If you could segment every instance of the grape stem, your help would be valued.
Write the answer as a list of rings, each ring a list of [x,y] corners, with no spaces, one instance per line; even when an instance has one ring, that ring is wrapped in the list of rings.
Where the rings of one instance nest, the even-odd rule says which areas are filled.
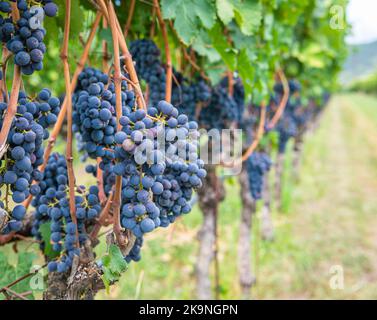
[[[155,34],[155,28],[156,22],[155,24],[156,13],[156,9],[154,5],[152,8],[152,22],[150,32],[150,39],[154,39],[153,38]]]
[[[11,2],[12,11],[11,16],[12,14],[12,18],[14,23],[20,19],[20,16],[17,4],[17,2]]]
[[[143,96],[143,94],[140,90],[140,87],[139,87],[132,81],[126,77],[122,76],[122,80],[124,80],[131,85],[136,93],[137,96]]]
[[[0,132],[0,155],[4,155],[6,149],[6,144],[11,125],[15,116],[17,108],[18,98],[20,88],[22,79],[21,78],[21,72],[20,67],[15,64],[14,66],[14,70],[12,86],[11,95],[9,99],[9,102],[6,114],[3,121],[3,125]],[[12,10],[12,17],[13,21],[18,21],[20,17],[18,8],[17,7],[17,3],[11,2]]]
[[[4,245],[10,242],[14,237],[16,233],[17,232],[13,231],[9,233],[4,235],[0,235],[0,246]]]
[[[170,103],[171,102],[172,88],[172,68],[171,55],[168,38],[167,30],[164,19],[163,19],[158,0],[154,0],[154,5],[156,10],[156,14],[159,22],[164,43],[165,52],[166,60],[166,81],[165,100]]]
[[[170,19],[169,21],[169,25],[175,36],[180,43],[185,60],[192,66],[194,70],[198,71],[201,77],[208,82],[210,81],[209,77],[207,76],[203,70],[195,61],[195,57],[193,58],[187,53],[185,44],[183,42],[179,37],[177,34],[172,21]],[[194,54],[196,53],[194,51],[190,51]]]
[[[234,91],[234,85],[233,72],[230,70],[227,71],[228,85],[228,93],[230,97],[233,97]]]
[[[108,16],[108,20],[112,35],[114,55],[114,70],[113,79],[115,88],[116,100],[117,131],[120,131],[121,129],[120,119],[122,115],[121,86],[121,69],[120,65],[119,42],[119,33],[117,29],[116,22],[116,17],[114,8],[111,0],[107,1]],[[113,231],[115,235],[117,243],[121,248],[126,246],[126,240],[122,233],[122,229],[120,223],[120,210],[121,202],[122,180],[122,176],[117,176],[115,183],[115,191],[113,203]]]
[[[101,158],[97,158],[97,183],[99,191],[99,199],[102,206],[106,201],[106,195],[104,191],[103,176],[103,172],[99,165],[101,161]]]
[[[109,12],[104,0],[97,0],[96,4],[102,12],[109,24],[113,23],[115,26],[116,35],[119,43],[120,48],[124,57],[124,62],[129,75],[131,80],[135,85],[139,89],[136,91],[142,92],[138,78],[132,58],[131,54],[130,54],[123,34],[117,17],[114,12],[114,21],[111,21],[109,14]],[[142,95],[137,95],[137,104],[139,108],[146,109],[146,105],[144,99]]]
[[[101,158],[97,158],[97,183],[99,190],[99,199],[102,206],[106,201],[106,195],[104,191],[103,176],[103,172],[99,165],[101,161]],[[104,73],[110,72],[109,71],[109,67],[108,63],[110,59],[108,52],[108,45],[106,39],[103,39],[102,44],[102,68]],[[103,29],[107,29],[108,25],[107,20],[103,17],[102,22]]]
[[[3,47],[2,56],[2,67],[1,65],[2,71],[2,75],[1,86],[2,94],[0,97],[2,103],[5,95],[5,100],[8,104],[9,102],[9,95],[7,87],[6,79],[7,67],[10,56],[11,58],[11,53],[7,50],[6,46]]]
[[[128,16],[126,24],[124,28],[124,36],[126,39],[132,22],[133,14],[134,16],[135,5],[136,1],[135,0],[131,0],[130,4],[129,13],[128,11]]]
[[[78,77],[84,68],[88,57],[91,45],[96,34],[97,29],[101,18],[101,13],[98,13],[92,27],[83,52],[81,57],[77,65],[75,72],[72,77],[71,86],[71,91],[75,90],[77,83]],[[55,143],[56,139],[59,134],[65,118],[67,109],[67,97],[65,97],[62,106],[61,110],[59,114],[58,119],[53,129],[45,152],[43,165],[39,168],[43,172],[53,147]]]
[[[27,278],[36,274],[41,271],[41,270],[47,266],[47,263],[39,268],[35,269],[35,270],[24,275],[15,280],[6,286],[0,288],[0,293],[2,293],[11,287],[17,284]]]
[[[182,52],[183,50],[184,57],[196,71],[198,71],[200,75],[205,81],[209,82],[210,80],[209,78],[204,72],[201,68],[190,56],[187,52],[184,46]],[[183,43],[182,44],[183,46]]]
[[[249,158],[253,153],[256,149],[262,137],[263,137],[265,124],[266,114],[266,105],[264,101],[261,103],[260,110],[261,108],[260,115],[260,120],[255,139],[253,141],[240,158],[236,159],[232,164],[227,164],[223,162],[220,164],[224,167],[232,168],[237,166],[241,164]]]
[[[68,175],[69,197],[69,201],[70,213],[72,221],[76,227],[76,244],[77,248],[79,247],[78,234],[76,211],[75,198],[75,178],[73,164],[73,143],[72,120],[72,95],[70,74],[68,58],[69,35],[70,29],[71,5],[71,0],[66,0],[65,4],[66,6],[64,30],[63,44],[60,56],[63,64],[65,82],[66,94],[65,98],[66,102],[67,114],[67,140],[66,159]]]
[[[108,51],[108,45],[106,39],[103,39],[102,44],[102,52],[103,56],[102,59],[102,68],[104,73],[106,73],[109,71],[109,67],[108,62],[110,61],[110,57]],[[102,20],[102,25],[104,30],[106,30],[108,28],[108,24],[106,19],[104,17]]]
[[[3,120],[3,125],[0,132],[0,155],[4,155],[5,151],[6,151],[8,135],[16,113],[19,93],[21,82],[21,71],[19,66],[15,64],[14,67],[13,79],[11,93],[8,106],[7,111]]]
[[[84,49],[85,47],[86,42],[85,44],[85,42],[82,34],[80,34],[79,37],[80,44],[81,44]],[[90,56],[89,58],[88,56],[86,64],[90,67],[92,64],[90,60]]]
[[[72,77],[71,84],[71,90],[74,91],[77,84],[78,77],[84,68],[88,57],[91,45],[96,34],[97,29],[102,16],[101,12],[98,12],[92,27],[83,52],[81,57],[78,63],[77,62],[77,67]],[[67,108],[67,100],[65,96],[59,115],[50,136],[44,155],[44,162],[39,168],[40,171],[43,172],[47,164],[48,160],[56,141],[57,137],[60,132],[66,116]],[[25,208],[29,207],[33,196],[30,195],[23,204]]]
[[[262,137],[263,137],[265,124],[266,114],[266,106],[265,102],[262,102],[260,107],[261,109],[260,116],[260,120],[255,139],[252,143],[244,153],[241,159],[242,161],[243,162],[247,160],[252,154],[256,149]]]
[[[30,300],[28,299],[22,295],[18,293],[7,287],[3,287],[4,291],[8,292],[9,293],[15,297],[16,297],[22,300]]]
[[[278,69],[277,71],[277,75],[278,75],[283,86],[283,96],[277,109],[273,117],[267,126],[270,130],[274,128],[279,120],[283,114],[289,98],[290,91],[288,81],[282,69]]]
[[[110,209],[112,205],[113,195],[113,191],[111,191],[107,199],[107,200],[106,204],[101,213],[99,218],[90,235],[91,240],[92,239],[96,239],[98,236],[98,234],[102,226],[106,226],[109,225],[109,217]]]

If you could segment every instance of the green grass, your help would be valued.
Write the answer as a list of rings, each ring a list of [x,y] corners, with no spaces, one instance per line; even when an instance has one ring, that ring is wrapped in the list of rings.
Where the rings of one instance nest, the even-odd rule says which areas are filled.
[[[283,212],[273,212],[275,232],[275,242],[260,241],[259,213],[253,218],[252,263],[257,282],[250,298],[257,299],[377,299],[377,288],[374,284],[377,279],[377,194],[377,98],[361,95],[339,95],[334,97],[324,114],[319,128],[306,136],[300,174],[300,180],[297,184],[290,179],[292,153],[288,152],[285,163],[283,202]],[[142,260],[138,263],[132,263],[118,284],[112,287],[109,294],[103,291],[98,295],[98,299],[184,299],[195,298],[195,265],[198,248],[197,234],[202,220],[201,212],[196,206],[193,211],[168,229],[161,229],[147,236],[142,252]],[[237,245],[241,206],[238,183],[226,183],[227,197],[220,207],[219,227],[221,299],[239,299],[240,293],[237,266]],[[332,290],[329,284],[331,267],[339,264],[344,270],[344,290]],[[105,251],[106,244],[102,243],[96,250],[100,257]],[[85,182],[81,174],[83,167],[77,169],[80,184]]]

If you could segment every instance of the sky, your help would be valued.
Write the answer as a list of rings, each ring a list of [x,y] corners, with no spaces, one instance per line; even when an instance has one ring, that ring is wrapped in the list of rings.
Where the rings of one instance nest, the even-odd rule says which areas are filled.
[[[352,30],[352,34],[347,38],[347,42],[352,44],[356,44],[367,43],[377,39],[377,0],[350,0],[350,2],[347,11],[348,20],[353,26]]]

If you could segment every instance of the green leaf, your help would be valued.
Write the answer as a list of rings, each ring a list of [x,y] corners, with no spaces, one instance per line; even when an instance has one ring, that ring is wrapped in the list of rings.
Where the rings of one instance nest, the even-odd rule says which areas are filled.
[[[120,250],[115,244],[110,245],[108,254],[104,256],[102,260],[103,264],[103,271],[104,273],[102,277],[104,284],[108,292],[110,284],[118,280],[122,274],[124,272],[127,270],[128,266]]]
[[[233,71],[236,69],[237,53],[235,49],[231,47],[226,38],[223,32],[222,26],[218,22],[208,33],[212,42],[213,47],[216,49],[229,69]]]
[[[261,24],[262,20],[262,7],[258,0],[249,0],[247,1],[235,1],[234,7],[235,9],[235,16],[237,23],[240,27],[241,31],[246,35],[252,35],[257,32]]]
[[[94,10],[96,9],[94,5],[90,1],[84,0],[80,0],[81,7],[82,6],[87,10]],[[117,7],[114,8],[117,9]],[[77,2],[79,1],[74,1]]]
[[[190,12],[187,12],[185,7],[181,8],[182,17],[176,18],[174,22],[174,28],[176,29],[177,33],[182,41],[187,45],[191,43],[197,34],[197,31],[198,27],[194,18],[191,14]]]
[[[108,29],[101,29],[99,33],[99,36],[100,40],[105,40],[107,42],[108,48],[108,52],[111,53],[113,52],[113,42],[112,33],[110,29],[111,28],[106,28]]]
[[[255,69],[253,61],[251,58],[256,58],[256,56],[251,56],[247,54],[247,49],[242,49],[238,57],[237,64],[237,69],[239,73],[242,80],[242,82],[244,86],[246,94],[251,94],[252,92],[253,85],[255,74]]]
[[[59,256],[59,252],[54,251],[52,247],[52,245],[50,241],[51,232],[50,227],[50,222],[49,222],[42,224],[40,227],[40,231],[44,245],[44,254],[49,258],[47,259],[51,260]]]
[[[163,17],[166,19],[174,19],[174,26],[180,39],[186,44],[191,44],[201,26],[207,29],[213,28],[216,20],[216,11],[214,3],[212,0],[193,0],[189,2],[184,0],[162,0],[161,3]]]
[[[86,21],[86,17],[83,9],[80,5],[80,1],[71,1],[71,10],[70,14],[71,18],[70,23],[70,40],[78,38],[79,34],[83,31],[84,23]],[[48,19],[56,20],[57,25],[63,30],[64,30],[65,17],[66,13],[65,6],[65,0],[60,0],[57,2],[58,8],[58,16],[55,18],[45,18]],[[58,34],[52,34],[55,38]],[[50,32],[50,29],[46,29]]]
[[[162,12],[164,19],[174,19],[174,26],[180,39],[186,44],[190,44],[197,33],[197,21],[196,17],[193,13],[194,10],[187,7],[186,1],[182,0],[174,1],[176,0],[161,0],[161,6]]]
[[[296,52],[296,56],[302,63],[314,68],[324,68],[325,66],[323,51],[323,49],[319,44],[311,43],[299,52]]]
[[[106,257],[105,255],[106,261],[106,263],[104,260],[104,265],[110,268],[111,271],[115,273],[123,273],[127,268],[127,264],[118,246],[117,246],[113,244],[113,245],[110,246],[108,255]]]
[[[263,33],[265,42],[266,41],[272,41],[273,39],[273,32],[274,18],[273,14],[266,14],[263,19],[264,19],[264,30],[263,28],[264,33]]]
[[[0,282],[0,287],[6,286],[15,280],[26,274],[30,272],[35,255],[31,252],[27,252],[19,253],[18,257],[18,261],[16,266],[9,264],[7,257],[3,252],[0,252],[0,269],[1,273]],[[23,293],[30,290],[29,282],[28,278],[27,278],[12,286],[12,290],[18,293]],[[33,298],[33,295],[28,295],[27,297],[28,299]],[[4,297],[0,294],[0,300]]]
[[[33,260],[35,259],[35,255],[33,253],[29,252],[20,252],[18,256],[18,261],[16,269],[16,279],[21,277],[30,272],[33,264]],[[25,292],[30,290],[29,279],[25,279],[14,286],[13,288],[15,291],[20,293]],[[30,298],[30,296],[27,297]]]
[[[234,8],[232,2],[229,0],[216,0],[216,3],[217,13],[222,22],[226,25],[230,23],[234,17]]]
[[[6,255],[2,252],[0,252],[0,269],[1,273],[0,282],[0,287],[6,286],[7,285],[16,279],[16,271],[14,267],[8,263],[8,260]]]
[[[195,40],[195,41],[192,45],[192,47],[199,55],[207,57],[209,62],[212,63],[217,62],[221,60],[221,58],[219,54],[214,47],[210,44],[211,40],[208,34],[205,30],[200,30]]]
[[[206,73],[209,78],[211,83],[214,84],[216,84],[220,82],[223,77],[224,73],[227,70],[224,65],[222,68],[221,66],[217,66],[217,68],[209,69],[206,70]]]
[[[201,21],[204,27],[208,29],[211,29],[214,25],[216,21],[216,9],[213,1],[211,0],[192,0],[192,2],[190,5],[194,10],[197,16]],[[188,3],[188,1],[185,2]]]

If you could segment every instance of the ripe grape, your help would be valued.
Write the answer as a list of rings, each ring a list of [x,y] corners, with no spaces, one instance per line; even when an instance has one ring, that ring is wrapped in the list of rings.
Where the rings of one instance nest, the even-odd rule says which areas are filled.
[[[44,67],[42,62],[46,51],[46,47],[43,41],[47,31],[42,26],[42,21],[45,15],[49,17],[53,17],[56,16],[58,8],[56,4],[50,0],[40,0],[36,1],[44,8],[44,14],[42,17],[36,13],[32,7],[29,8],[27,1],[23,0],[17,0],[17,7],[19,11],[20,17],[17,21],[13,21],[13,16],[8,16],[12,9],[9,3],[5,1],[0,1],[0,11],[7,15],[5,18],[1,16],[0,23],[0,39],[14,55],[14,62],[21,67],[21,70],[24,75],[30,75],[37,71],[41,70]]]
[[[32,229],[32,233],[38,240],[42,239],[39,229],[43,223],[51,222],[51,234],[50,239],[53,244],[54,250],[60,252],[64,249],[59,261],[56,265],[52,263],[50,271],[65,272],[71,267],[73,255],[80,255],[80,250],[76,246],[77,241],[81,245],[86,241],[85,226],[86,222],[98,217],[101,209],[98,197],[98,187],[89,187],[88,191],[82,187],[76,189],[75,203],[77,222],[77,226],[72,222],[69,205],[68,181],[65,177],[67,176],[67,167],[65,157],[57,153],[53,153],[49,158],[45,170],[43,180],[39,182],[40,193],[33,199],[32,203],[36,210],[34,217]],[[64,248],[59,243],[64,242]],[[79,238],[76,237],[76,231],[78,232]]]
[[[256,200],[261,199],[262,195],[264,178],[264,175],[270,170],[272,163],[269,157],[266,153],[255,152],[246,160],[246,167],[249,179],[249,186],[252,197]]]

